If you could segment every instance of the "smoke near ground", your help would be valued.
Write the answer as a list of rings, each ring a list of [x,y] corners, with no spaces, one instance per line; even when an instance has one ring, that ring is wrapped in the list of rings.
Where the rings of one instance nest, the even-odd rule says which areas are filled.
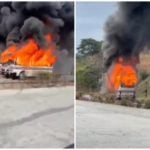
[[[113,62],[117,60],[120,56],[124,58],[124,59],[132,57],[138,58],[140,52],[146,47],[150,48],[150,2],[121,2],[119,3],[118,4],[118,9],[115,14],[109,17],[105,25],[105,29],[106,37],[105,36],[106,42],[104,47],[105,67],[106,70],[111,66]]]
[[[45,35],[49,33],[50,33],[54,36],[55,36],[54,44],[58,45],[58,49],[60,50],[59,55],[59,57],[61,57],[61,51],[66,50],[67,52],[67,58],[72,58],[74,53],[73,54],[74,48],[74,40],[73,36],[74,26],[74,6],[73,2],[0,2],[0,45],[1,51],[3,51],[9,46],[13,44],[15,44],[20,45],[31,37],[35,39],[39,45],[39,47],[46,47]],[[54,66],[59,66],[54,69],[56,73],[61,73],[59,64],[60,64],[59,59],[57,64]],[[63,61],[63,64],[67,65],[68,60],[64,59],[65,60],[62,60],[64,56],[62,54],[62,58],[60,58],[61,62]],[[61,70],[63,70],[63,65],[61,65]],[[69,73],[73,70],[68,70]]]

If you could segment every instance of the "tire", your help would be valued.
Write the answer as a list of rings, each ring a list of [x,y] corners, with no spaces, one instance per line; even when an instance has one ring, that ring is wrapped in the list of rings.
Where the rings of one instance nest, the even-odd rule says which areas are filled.
[[[10,77],[8,73],[6,73],[5,76],[7,78],[9,78]]]
[[[19,78],[20,80],[24,80],[26,77],[25,72],[22,72],[19,74]]]
[[[14,81],[16,78],[16,74],[12,74],[11,77]]]

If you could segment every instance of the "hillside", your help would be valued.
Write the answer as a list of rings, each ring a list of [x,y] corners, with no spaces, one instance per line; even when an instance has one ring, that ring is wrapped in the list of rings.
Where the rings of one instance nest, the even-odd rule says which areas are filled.
[[[143,53],[140,55],[140,59],[139,70],[142,70],[147,72],[150,73],[150,53]]]

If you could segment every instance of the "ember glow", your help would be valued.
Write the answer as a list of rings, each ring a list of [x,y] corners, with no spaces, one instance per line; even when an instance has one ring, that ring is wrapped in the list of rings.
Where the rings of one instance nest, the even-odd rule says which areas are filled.
[[[31,67],[31,66],[38,67],[45,66],[49,67],[54,65],[55,64],[57,59],[54,53],[55,53],[56,47],[54,44],[52,44],[53,37],[49,34],[45,36],[45,40],[46,40],[48,47],[44,49],[40,48],[38,44],[34,39],[30,39],[25,43],[24,43],[20,46],[14,45],[9,47],[1,54],[0,61],[2,63],[6,63],[10,61],[12,61],[17,62],[15,63],[22,66]]]
[[[138,77],[136,68],[134,63],[129,62],[131,61],[126,62],[122,59],[124,58],[119,58],[117,62],[113,64],[108,73],[107,83],[109,91],[112,91],[113,92],[119,89],[120,86],[130,87],[134,87],[138,82]]]

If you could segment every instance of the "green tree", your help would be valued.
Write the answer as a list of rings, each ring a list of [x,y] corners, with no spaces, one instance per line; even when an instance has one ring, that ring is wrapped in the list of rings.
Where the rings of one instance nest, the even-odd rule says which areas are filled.
[[[82,65],[81,65],[77,67],[76,77],[77,85],[77,90],[82,91],[93,91],[98,89],[98,85],[99,75],[100,77],[99,73],[99,69],[94,66]]]
[[[103,41],[99,41],[101,42],[95,40],[91,38],[87,38],[89,39],[82,39],[81,43],[77,49],[78,51],[77,56],[85,56],[92,55],[96,54],[100,52]]]

